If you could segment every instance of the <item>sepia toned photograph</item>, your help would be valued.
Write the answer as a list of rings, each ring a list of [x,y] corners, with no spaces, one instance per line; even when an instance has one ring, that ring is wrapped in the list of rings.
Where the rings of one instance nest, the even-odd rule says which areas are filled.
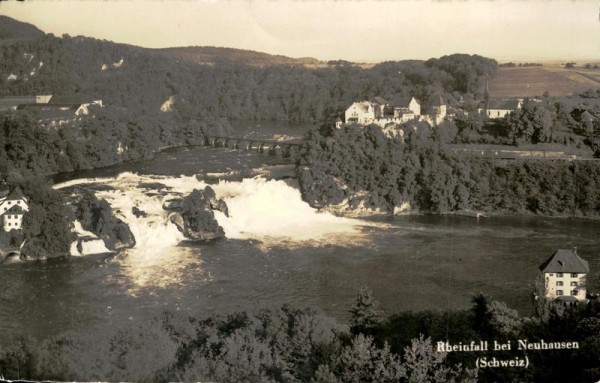
[[[396,1],[270,0],[104,1],[56,0],[52,1],[0,1],[0,382],[296,382],[317,383],[600,382],[600,0],[400,0]]]

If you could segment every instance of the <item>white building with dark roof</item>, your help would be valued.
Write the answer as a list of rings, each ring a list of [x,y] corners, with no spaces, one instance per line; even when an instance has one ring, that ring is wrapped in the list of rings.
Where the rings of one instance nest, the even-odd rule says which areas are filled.
[[[567,250],[563,249],[558,250],[539,267],[539,276],[543,278],[545,293],[545,298],[554,300],[555,299],[567,303],[574,303],[586,300],[586,280],[587,276],[590,272],[588,262],[582,258],[577,253],[577,248]]]
[[[482,102],[478,109],[479,113],[485,113],[486,116],[491,119],[502,118],[511,113],[521,109],[522,105],[521,100],[513,99],[508,100],[489,100],[486,104]]]
[[[29,210],[28,205],[28,200],[23,194],[20,188],[16,187],[3,197],[0,198],[0,218],[3,230],[7,232],[13,230],[20,230],[22,227],[23,216],[25,212]]]
[[[398,101],[394,107],[394,111],[396,112],[396,110],[402,111],[403,110],[407,110],[411,112],[416,116],[422,115],[421,114],[421,110],[419,102],[413,97],[408,96],[410,97],[404,97],[398,100]]]
[[[32,96],[8,96],[0,98],[0,111],[5,111],[16,110],[20,105],[31,104],[47,104],[53,96],[51,95],[34,95]]]
[[[350,124],[366,125],[373,124],[383,127],[392,123],[398,124],[413,120],[420,115],[420,105],[413,96],[401,99],[399,104],[392,106],[384,99],[379,97],[375,97],[370,101],[362,101],[353,103],[345,112],[345,123]]]

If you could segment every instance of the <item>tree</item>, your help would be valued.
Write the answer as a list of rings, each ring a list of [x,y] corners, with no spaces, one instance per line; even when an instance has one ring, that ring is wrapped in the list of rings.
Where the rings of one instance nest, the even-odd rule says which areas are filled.
[[[351,330],[353,334],[364,333],[371,333],[378,328],[381,322],[381,312],[378,308],[379,302],[374,299],[370,290],[366,288],[361,288],[358,294],[355,302],[350,311],[352,315],[351,322]]]
[[[67,207],[60,191],[54,190],[41,179],[29,179],[21,185],[23,192],[29,199],[29,211],[23,216],[23,233],[25,237],[25,242],[22,249],[22,254],[35,259],[66,255],[74,238],[71,229],[70,212]]]
[[[455,366],[451,368],[445,365],[446,353],[438,352],[434,349],[430,338],[425,339],[421,333],[418,339],[413,339],[410,346],[405,347],[404,352],[403,363],[406,373],[408,383],[435,383],[458,382],[477,382],[477,370],[464,369],[459,365]]]
[[[397,356],[390,352],[389,346],[385,343],[382,349],[376,347],[371,337],[360,334],[353,338],[351,344],[343,349],[336,363],[339,377],[342,382],[346,383],[371,382],[375,383],[398,382],[400,378],[405,377],[405,372]]]
[[[493,318],[489,305],[489,298],[483,294],[480,293],[472,298],[473,305],[471,310],[473,329],[480,335],[482,339],[491,339],[495,334],[492,322]]]

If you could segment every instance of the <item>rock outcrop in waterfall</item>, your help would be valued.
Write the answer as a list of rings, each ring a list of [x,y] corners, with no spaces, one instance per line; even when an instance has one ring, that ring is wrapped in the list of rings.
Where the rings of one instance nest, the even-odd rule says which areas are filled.
[[[215,193],[211,187],[207,186],[204,190],[195,189],[187,196],[179,200],[180,199],[166,201],[163,207],[165,210],[174,211],[170,217],[171,222],[183,233],[186,238],[193,240],[210,240],[224,237],[226,234],[215,218],[213,210],[218,210],[228,216],[228,208],[225,202],[221,199],[217,199]]]

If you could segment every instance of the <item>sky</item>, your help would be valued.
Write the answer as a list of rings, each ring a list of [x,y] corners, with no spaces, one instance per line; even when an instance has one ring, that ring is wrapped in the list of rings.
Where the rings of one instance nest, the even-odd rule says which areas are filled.
[[[181,46],[218,46],[252,50],[295,57],[313,57],[323,60],[342,59],[357,62],[378,62],[387,60],[424,59],[455,53],[478,54],[501,61],[554,60],[600,60],[600,0],[437,0],[356,1],[310,0],[260,0],[114,1],[0,1],[0,14],[33,24],[46,33],[79,35],[153,48]]]

